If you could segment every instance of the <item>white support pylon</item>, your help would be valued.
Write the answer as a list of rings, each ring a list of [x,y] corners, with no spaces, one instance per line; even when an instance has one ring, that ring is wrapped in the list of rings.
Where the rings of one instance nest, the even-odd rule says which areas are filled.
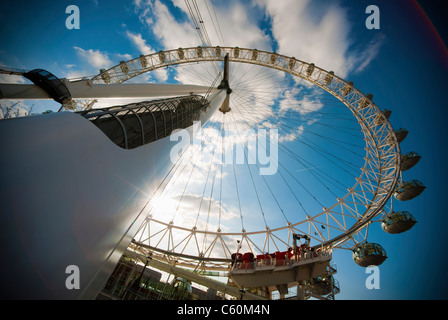
[[[77,113],[62,112],[0,121],[0,134],[5,140],[2,146],[0,180],[1,220],[0,229],[3,239],[1,249],[3,262],[0,268],[1,273],[8,276],[3,279],[0,293],[2,299],[94,299],[145,219],[148,212],[147,204],[173,166],[169,153],[178,141],[171,141],[169,136],[131,150],[126,150],[117,146],[92,123]],[[210,107],[201,113],[200,119],[203,126],[225,100],[226,90],[219,90],[208,97]],[[78,275],[70,273],[74,265],[79,271]],[[192,135],[192,126],[186,129]],[[80,286],[72,287],[72,281]]]

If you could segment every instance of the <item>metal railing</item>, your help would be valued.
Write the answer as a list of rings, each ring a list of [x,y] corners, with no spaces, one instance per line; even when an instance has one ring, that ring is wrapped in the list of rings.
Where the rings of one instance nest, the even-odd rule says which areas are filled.
[[[307,262],[312,262],[315,260],[322,260],[327,258],[331,259],[331,253],[323,251],[308,251],[293,256],[289,258],[286,256],[280,259],[274,256],[268,256],[265,258],[261,258],[254,259],[250,261],[242,261],[238,260],[233,263],[232,271],[254,270],[255,271],[259,270],[270,269],[280,267],[286,267],[300,264],[304,264]]]
[[[190,95],[188,96],[139,102],[126,105],[95,109],[78,112],[80,115],[89,120],[105,133],[115,144],[125,149],[133,149],[170,135],[173,130],[186,128],[192,125],[194,121],[199,120],[200,112],[206,109],[209,105],[208,101],[203,97],[198,95]]]

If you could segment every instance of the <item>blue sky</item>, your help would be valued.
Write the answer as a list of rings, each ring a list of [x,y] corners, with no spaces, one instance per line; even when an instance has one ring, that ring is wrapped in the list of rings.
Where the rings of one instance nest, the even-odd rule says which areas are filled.
[[[381,267],[381,286],[379,290],[367,290],[364,283],[368,275],[352,261],[350,251],[337,251],[334,255],[341,291],[336,299],[447,299],[444,287],[447,283],[444,271],[447,259],[444,255],[448,222],[443,205],[445,197],[444,182],[447,176],[445,161],[447,155],[445,150],[447,105],[445,96],[448,61],[447,51],[424,12],[415,1],[294,1],[213,1],[226,45],[262,49],[277,52],[311,62],[354,82],[356,87],[363,92],[373,94],[375,103],[382,109],[387,108],[392,110],[391,122],[394,128],[407,128],[410,133],[401,145],[403,152],[415,151],[424,156],[419,164],[404,174],[404,180],[419,179],[428,187],[421,196],[408,202],[396,204],[399,209],[410,211],[419,221],[410,232],[399,235],[385,234],[378,225],[372,226],[368,240],[384,245],[389,257]],[[96,76],[99,69],[111,67],[120,61],[161,50],[200,45],[199,39],[185,11],[184,1],[111,1],[48,1],[3,1],[0,8],[0,30],[3,41],[0,47],[0,64],[8,67],[24,69],[44,68],[60,77]],[[81,15],[80,30],[67,30],[65,8],[71,4],[79,5]],[[365,8],[372,3],[380,7],[380,30],[367,30]],[[19,104],[21,108],[38,113],[50,109],[56,111],[59,107],[55,102],[34,101]],[[173,70],[167,70],[144,76],[143,81],[173,81]],[[0,80],[22,83],[23,79],[1,76]],[[431,20],[435,9],[422,2]],[[210,32],[213,45],[221,43],[215,32]],[[246,205],[255,211],[256,201]],[[442,36],[445,30],[438,29]]]

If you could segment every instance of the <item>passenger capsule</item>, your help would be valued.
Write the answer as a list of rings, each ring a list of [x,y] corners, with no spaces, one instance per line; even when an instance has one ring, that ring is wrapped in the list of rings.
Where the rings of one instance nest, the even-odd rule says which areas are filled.
[[[389,119],[391,114],[391,110],[387,109],[384,109],[381,114],[376,117],[374,121],[374,124],[378,126],[383,124]]]
[[[410,169],[418,163],[421,158],[421,156],[415,152],[410,152],[406,154],[401,156],[401,171],[405,171]]]
[[[423,183],[417,180],[410,180],[412,181],[405,182],[398,186],[394,194],[395,198],[398,200],[403,201],[410,200],[414,198],[422,193],[426,187],[423,184]]]
[[[143,68],[146,68],[147,66],[147,61],[145,56],[144,55],[140,55],[139,58],[140,63]]]
[[[334,278],[330,275],[325,277],[321,276],[314,278],[311,281],[310,291],[314,294],[320,295],[323,296],[329,294],[333,291],[333,288],[331,288],[335,285],[335,281]]]
[[[257,60],[258,56],[258,50],[256,49],[255,48],[252,52],[252,60]]]
[[[389,119],[391,115],[392,111],[390,109],[386,109],[382,111],[383,114],[386,119]]]
[[[314,63],[311,63],[308,67],[306,71],[306,74],[309,76],[311,76],[314,71],[315,66]]]
[[[355,84],[351,81],[347,83],[342,90],[342,95],[345,96],[351,92],[353,88],[353,84]]]
[[[202,47],[198,46],[196,49],[197,55],[198,57],[202,57],[203,56],[203,52]]]
[[[296,63],[295,57],[293,57],[289,59],[289,63],[288,64],[289,69],[293,69]]]
[[[400,212],[393,212],[385,217],[382,221],[381,226],[384,231],[391,234],[396,234],[404,232],[410,230],[417,222],[415,218],[407,211],[402,211]]]
[[[373,266],[377,266],[383,263],[387,258],[386,252],[384,248],[380,245],[375,243],[365,243],[360,245],[354,249],[352,257],[355,262],[359,265],[363,267]]]
[[[359,110],[366,108],[370,103],[373,98],[373,95],[371,94],[367,94],[365,98],[362,98],[358,105],[358,109],[361,109]]]
[[[331,70],[326,76],[324,81],[326,85],[328,85],[332,82],[334,74],[333,70],[332,72]]]
[[[158,54],[160,62],[163,63],[167,62],[166,61],[166,56],[164,52],[163,51],[159,51],[159,54]]]
[[[235,47],[233,51],[235,59],[236,58],[240,57],[239,56],[240,51],[239,47]]]
[[[396,131],[395,130],[395,135],[396,133],[398,143],[400,143],[405,139],[408,134],[408,131],[406,129],[402,128],[401,128]]]
[[[126,74],[129,72],[129,68],[125,61],[120,61],[120,67],[123,73]]]
[[[185,58],[184,50],[182,48],[178,48],[178,58],[181,60]]]
[[[101,78],[102,78],[104,82],[108,84],[109,83],[111,79],[109,73],[104,69],[100,69]]]

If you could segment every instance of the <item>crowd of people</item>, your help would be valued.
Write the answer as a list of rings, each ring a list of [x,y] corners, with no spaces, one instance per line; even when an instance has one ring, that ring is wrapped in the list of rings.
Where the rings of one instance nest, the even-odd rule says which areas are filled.
[[[319,253],[307,244],[303,244],[299,246],[290,247],[285,251],[277,251],[273,253],[267,253],[254,256],[253,252],[239,253],[235,253],[231,255],[232,261],[232,267],[239,269],[251,269],[257,266],[282,266],[289,265],[300,260],[315,257]]]

